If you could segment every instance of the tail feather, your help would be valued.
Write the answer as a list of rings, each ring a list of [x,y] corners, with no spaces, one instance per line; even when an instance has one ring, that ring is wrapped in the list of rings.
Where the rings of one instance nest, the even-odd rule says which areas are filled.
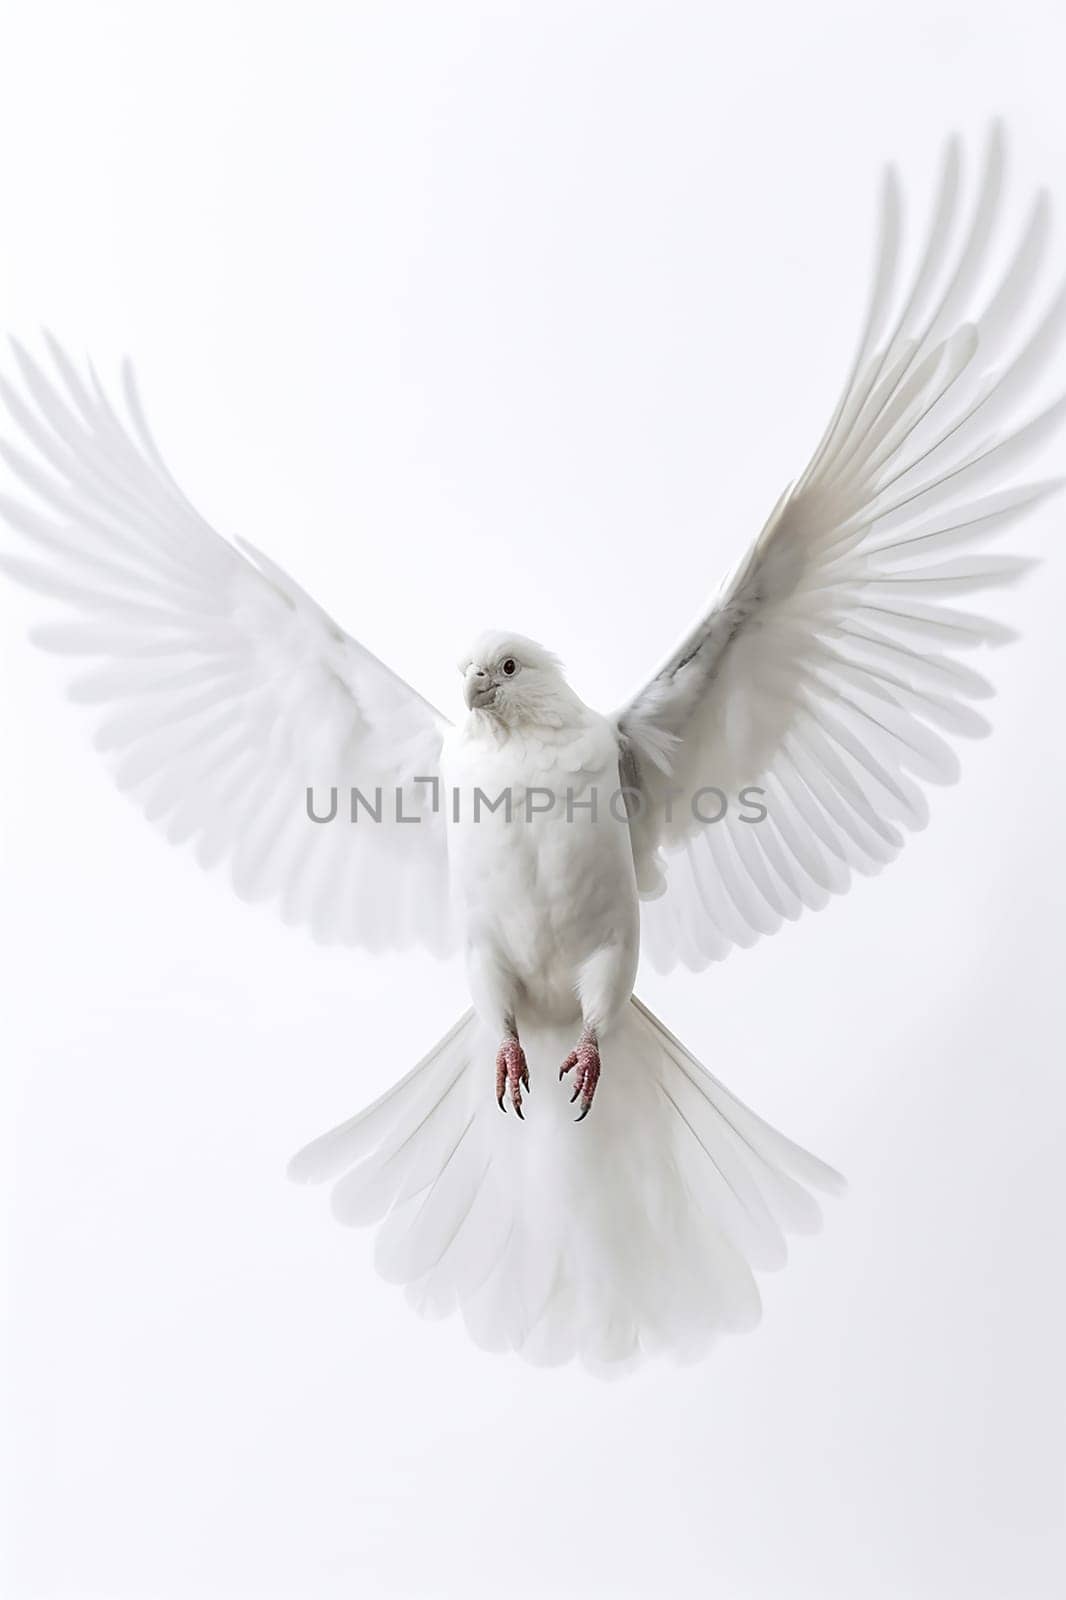
[[[474,1021],[474,1013],[468,1010],[445,1036],[403,1078],[368,1107],[305,1146],[289,1163],[288,1176],[297,1183],[318,1183],[338,1177],[369,1152],[376,1149],[386,1134],[394,1132],[399,1143],[418,1126],[418,1119],[410,1116],[420,1099],[440,1098],[469,1065],[469,1055],[463,1047]]]
[[[681,1361],[699,1358],[719,1332],[743,1331],[758,1322],[761,1304],[752,1269],[772,1270],[786,1261],[785,1234],[816,1231],[821,1217],[812,1189],[835,1192],[843,1185],[838,1174],[759,1118],[729,1093],[636,998],[603,1045],[603,1080],[592,1116],[577,1127],[557,1069],[573,1043],[568,1032],[523,1020],[522,1036],[533,1079],[525,1123],[499,1113],[490,1092],[494,1046],[470,1011],[398,1085],[361,1113],[315,1141],[293,1159],[289,1174],[300,1182],[334,1181],[333,1212],[345,1224],[379,1223],[375,1263],[386,1280],[406,1285],[407,1299],[420,1314],[438,1318],[461,1310],[473,1339],[487,1350],[518,1350],[527,1360],[552,1366],[578,1358],[598,1372],[623,1372],[648,1355],[665,1354]]]

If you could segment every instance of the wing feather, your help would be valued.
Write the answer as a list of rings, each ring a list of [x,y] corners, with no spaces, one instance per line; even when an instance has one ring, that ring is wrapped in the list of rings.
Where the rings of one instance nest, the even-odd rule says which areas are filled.
[[[923,786],[954,782],[960,768],[953,741],[987,734],[990,724],[971,704],[993,692],[987,678],[956,658],[960,653],[1009,641],[1011,629],[971,609],[972,597],[1016,583],[1034,563],[984,547],[1038,508],[1063,481],[1010,482],[1058,431],[1066,414],[1066,396],[1033,409],[1038,389],[1066,329],[1066,290],[1041,311],[1034,295],[1049,239],[1047,194],[1040,193],[995,265],[1004,194],[1004,145],[999,129],[992,132],[968,218],[963,215],[960,151],[954,140],[946,150],[925,244],[909,284],[901,281],[901,201],[894,173],[884,183],[877,268],[865,325],[845,388],[806,469],[781,499],[755,543],[680,645],[618,716],[619,736],[644,804],[632,834],[649,947],[656,964],[700,967],[846,890],[855,872],[876,873],[929,817]],[[735,799],[743,788],[760,789],[767,816],[754,822],[733,804],[719,823],[704,824],[688,800],[707,784]]]
[[[16,492],[0,496],[0,514],[29,553],[1,553],[0,568],[66,609],[62,617],[34,629],[35,642],[81,664],[70,693],[77,702],[101,709],[95,740],[121,785],[173,843],[191,845],[203,866],[227,862],[235,889],[245,899],[275,901],[286,920],[305,925],[320,939],[381,948],[420,941],[441,954],[451,947],[443,821],[425,806],[429,790],[414,780],[436,776],[445,721],[427,702],[339,626],[277,566],[248,543],[226,541],[200,516],[176,483],[149,432],[130,365],[123,366],[123,416],[93,371],[84,377],[49,335],[50,369],[14,345],[18,381],[0,380],[15,437],[0,444]],[[348,822],[348,792],[382,793],[382,823]],[[321,798],[337,793],[337,819],[329,826],[310,821],[305,804],[309,787]],[[405,817],[419,816],[421,826],[396,825],[395,792],[400,790]]]

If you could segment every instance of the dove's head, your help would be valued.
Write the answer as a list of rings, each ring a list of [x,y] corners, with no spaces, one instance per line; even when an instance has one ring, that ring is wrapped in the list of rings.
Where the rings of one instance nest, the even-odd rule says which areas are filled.
[[[481,635],[460,659],[459,669],[463,676],[464,697],[469,710],[486,714],[507,725],[530,724],[563,726],[569,710],[578,702],[564,679],[558,658],[532,640],[518,634],[503,632],[488,632]]]

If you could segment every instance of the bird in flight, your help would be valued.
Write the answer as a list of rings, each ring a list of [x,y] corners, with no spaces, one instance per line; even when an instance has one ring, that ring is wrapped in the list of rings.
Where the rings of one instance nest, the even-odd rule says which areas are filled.
[[[27,551],[3,553],[5,571],[57,603],[36,642],[81,663],[72,696],[104,710],[96,738],[120,785],[174,843],[189,843],[205,867],[225,862],[241,897],[269,901],[324,943],[464,953],[472,1007],[396,1086],[293,1158],[294,1179],[333,1182],[332,1209],[344,1224],[377,1224],[376,1264],[428,1316],[460,1311],[478,1343],[551,1365],[576,1358],[593,1370],[621,1371],[649,1355],[698,1359],[718,1334],[750,1327],[760,1315],[754,1272],[783,1263],[786,1234],[819,1226],[815,1191],[838,1188],[838,1175],[739,1103],[633,994],[641,944],[657,967],[702,969],[878,871],[927,820],[925,788],[957,777],[952,740],[988,731],[976,705],[993,691],[966,657],[1008,638],[1005,627],[971,610],[970,595],[1014,581],[1029,563],[985,548],[1058,486],[1015,477],[1062,420],[1064,402],[1038,407],[1039,381],[1062,332],[1066,300],[1038,292],[1048,239],[1047,198],[1038,195],[1020,229],[1003,225],[1003,137],[995,130],[970,186],[955,142],[947,147],[922,245],[904,271],[897,180],[887,175],[869,313],[842,394],[812,457],[692,628],[622,708],[606,716],[583,703],[550,650],[511,631],[484,632],[459,659],[466,714],[454,725],[336,623],[265,554],[215,533],[177,486],[152,438],[128,367],[120,404],[52,340],[42,362],[16,347],[18,380],[1,388],[13,426],[1,452],[19,487],[0,506]]]

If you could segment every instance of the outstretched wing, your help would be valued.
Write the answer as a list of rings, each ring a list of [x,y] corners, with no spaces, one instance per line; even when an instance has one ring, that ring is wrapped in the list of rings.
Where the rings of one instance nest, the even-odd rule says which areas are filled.
[[[237,893],[248,899],[274,899],[286,920],[306,925],[323,941],[384,948],[419,942],[442,954],[451,943],[443,821],[432,808],[433,787],[415,781],[436,776],[445,719],[335,623],[277,567],[247,544],[231,545],[203,520],[177,486],[147,430],[130,371],[125,372],[126,415],[120,415],[95,377],[82,378],[59,347],[50,341],[54,370],[47,373],[16,346],[21,385],[0,384],[18,442],[0,441],[0,452],[28,495],[0,498],[0,514],[32,546],[30,554],[0,556],[4,571],[63,606],[64,615],[34,631],[38,644],[87,663],[71,690],[75,699],[108,708],[96,737],[120,784],[174,842],[191,840],[203,865],[227,861]],[[364,797],[351,821],[351,788]]]
[[[633,829],[648,948],[656,964],[701,967],[847,889],[853,872],[875,873],[928,818],[922,784],[952,782],[959,769],[951,738],[984,734],[989,726],[972,704],[993,690],[958,654],[1011,637],[1003,627],[968,610],[969,595],[1014,581],[1030,563],[984,549],[1059,484],[1012,484],[1015,468],[1042,445],[1064,417],[1064,400],[1015,425],[1062,333],[1066,302],[1061,292],[1041,317],[1027,316],[1046,244],[1049,212],[1043,195],[997,276],[992,265],[1003,175],[1002,139],[994,132],[970,216],[960,219],[960,162],[955,144],[948,149],[927,240],[914,276],[899,290],[900,201],[893,175],[886,180],[878,268],[865,332],[842,398],[808,467],[781,500],[751,550],[685,640],[618,717],[626,782],[635,789]],[[722,790],[731,804],[720,823],[720,799],[697,793],[706,785]],[[748,785],[765,791],[740,807],[737,793]]]

